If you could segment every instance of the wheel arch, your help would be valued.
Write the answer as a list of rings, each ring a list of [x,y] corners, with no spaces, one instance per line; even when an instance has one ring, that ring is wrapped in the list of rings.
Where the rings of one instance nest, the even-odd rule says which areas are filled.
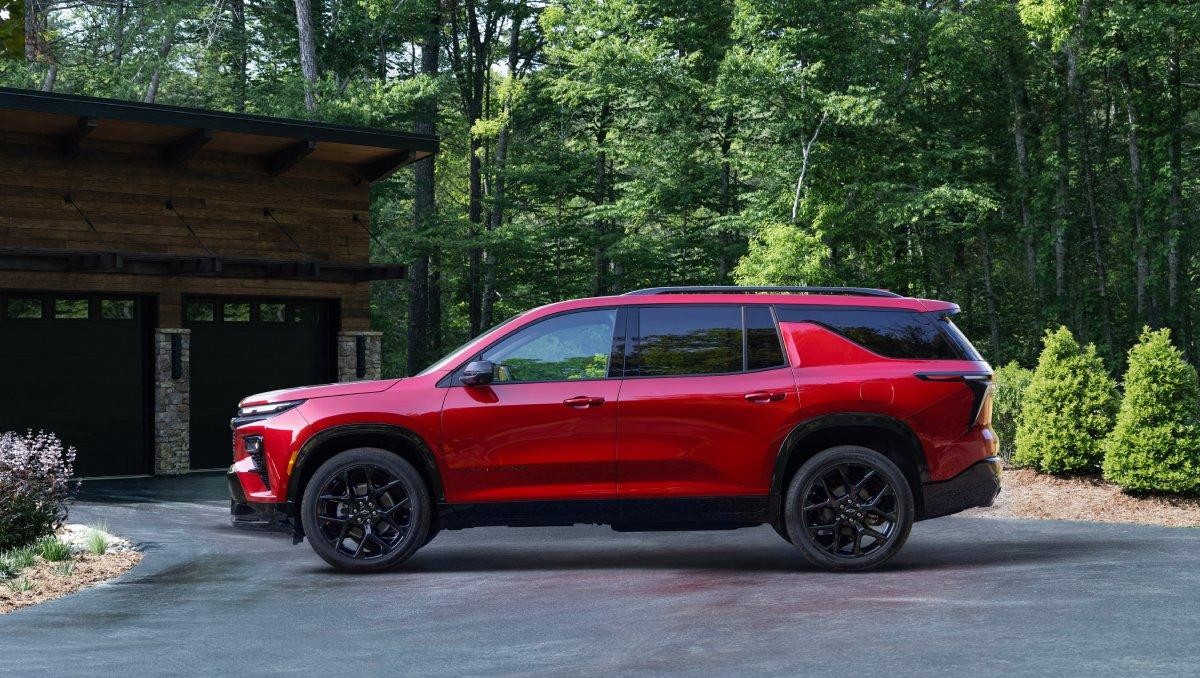
[[[312,436],[300,447],[288,481],[287,500],[298,508],[306,484],[320,466],[339,452],[360,447],[371,447],[384,449],[396,454],[414,466],[426,483],[435,504],[445,500],[443,483],[432,450],[420,435],[411,430],[400,426],[385,424],[348,424],[325,429]]]
[[[923,512],[924,501],[922,483],[928,482],[930,477],[924,449],[916,435],[905,423],[891,416],[872,413],[841,413],[816,417],[801,423],[792,430],[784,441],[777,457],[771,480],[771,495],[779,510],[772,510],[772,515],[781,516],[783,496],[792,477],[805,461],[821,451],[837,445],[853,444],[876,449],[897,464],[909,482],[918,516]]]

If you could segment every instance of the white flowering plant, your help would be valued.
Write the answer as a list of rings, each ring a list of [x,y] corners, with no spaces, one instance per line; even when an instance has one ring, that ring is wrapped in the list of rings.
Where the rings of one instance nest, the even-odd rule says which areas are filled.
[[[0,550],[26,546],[53,532],[66,520],[68,503],[73,489],[70,481],[76,454],[73,447],[64,448],[60,440],[53,434],[29,431],[24,435],[12,432],[0,433]]]

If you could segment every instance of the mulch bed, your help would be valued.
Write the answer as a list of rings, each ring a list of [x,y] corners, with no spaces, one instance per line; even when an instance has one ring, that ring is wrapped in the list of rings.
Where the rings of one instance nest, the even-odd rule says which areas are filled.
[[[1106,482],[1098,476],[1057,477],[1043,474],[1027,469],[1006,468],[1003,477],[1003,489],[993,507],[973,509],[961,515],[972,516],[1148,524],[1176,527],[1200,527],[1200,498],[1188,498],[1165,495],[1134,496],[1123,493],[1119,487]]]

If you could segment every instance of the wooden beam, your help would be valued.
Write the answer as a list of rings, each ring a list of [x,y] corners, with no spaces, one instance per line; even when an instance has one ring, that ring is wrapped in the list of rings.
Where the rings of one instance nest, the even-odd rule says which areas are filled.
[[[75,130],[64,139],[63,153],[65,157],[72,158],[77,157],[80,151],[81,144],[82,140],[92,133],[98,124],[98,118],[84,116],[78,118]]]
[[[182,164],[191,158],[201,149],[213,139],[213,131],[209,129],[199,129],[169,144],[163,151],[163,157],[166,164],[173,166]]]
[[[316,141],[309,140],[298,142],[287,147],[267,158],[267,169],[270,174],[277,176],[286,172],[314,151],[317,145]]]
[[[401,151],[364,165],[361,169],[362,178],[370,183],[384,179],[400,168],[412,161],[415,155],[414,151]]]

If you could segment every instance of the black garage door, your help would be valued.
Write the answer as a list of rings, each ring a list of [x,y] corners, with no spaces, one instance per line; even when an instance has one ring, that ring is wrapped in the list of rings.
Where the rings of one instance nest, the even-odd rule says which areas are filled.
[[[149,333],[152,323],[146,314],[147,305],[141,298],[90,294],[45,294],[10,291],[0,293],[0,431],[44,430],[56,434],[65,444],[76,447],[75,473],[80,476],[130,475],[151,473],[149,379]]]
[[[333,304],[315,301],[233,298],[185,298],[184,326],[190,328],[191,422],[190,451],[193,470],[227,467],[231,461],[231,437],[229,423],[239,401],[247,395],[281,388],[330,382],[334,380],[333,348],[334,344]]]

